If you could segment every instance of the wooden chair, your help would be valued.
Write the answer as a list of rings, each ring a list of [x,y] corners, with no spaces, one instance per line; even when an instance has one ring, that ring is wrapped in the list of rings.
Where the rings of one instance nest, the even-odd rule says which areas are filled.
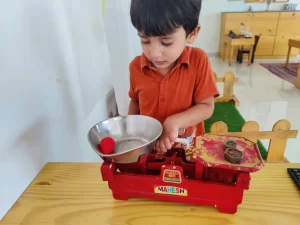
[[[241,64],[243,61],[243,55],[245,54],[249,55],[250,53],[250,49],[244,49],[242,46],[242,49],[238,49],[237,57],[237,61]],[[260,39],[260,35],[255,35],[255,43],[253,47],[253,51],[251,60],[251,64],[255,63],[254,62],[255,54],[258,43]]]

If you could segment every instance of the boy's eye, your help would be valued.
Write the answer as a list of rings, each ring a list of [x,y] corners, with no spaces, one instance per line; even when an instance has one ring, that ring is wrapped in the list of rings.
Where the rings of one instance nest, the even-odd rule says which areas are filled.
[[[150,44],[150,42],[148,41],[141,41],[143,45],[144,44]]]
[[[174,43],[170,42],[172,43],[163,43],[162,41],[162,45],[166,47],[170,46]]]

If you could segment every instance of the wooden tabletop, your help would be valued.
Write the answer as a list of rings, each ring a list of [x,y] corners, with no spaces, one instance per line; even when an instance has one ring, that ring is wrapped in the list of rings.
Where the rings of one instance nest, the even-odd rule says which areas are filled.
[[[300,39],[296,40],[298,39],[290,39],[288,45],[291,47],[300,48]]]
[[[247,45],[253,45],[255,44],[255,40],[252,36],[252,38],[237,38],[225,37],[224,39],[224,43],[234,46]]]
[[[239,206],[238,212],[234,215],[224,214],[219,213],[214,207],[205,207],[139,199],[132,199],[128,201],[117,201],[113,199],[106,182],[102,182],[98,164],[80,163],[48,163],[0,223],[2,225],[13,225],[17,224],[28,225],[104,225],[174,225],[197,225],[201,224],[210,225],[248,225],[252,224],[269,225],[295,225],[300,223],[300,192],[292,181],[287,172],[287,167],[300,168],[300,164],[267,164],[261,171],[252,174],[250,190],[245,191],[243,204]]]

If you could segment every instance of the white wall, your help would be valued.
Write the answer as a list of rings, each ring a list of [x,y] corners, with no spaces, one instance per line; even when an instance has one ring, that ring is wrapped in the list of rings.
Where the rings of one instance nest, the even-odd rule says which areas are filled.
[[[110,60],[112,71],[112,81],[115,89],[117,102],[118,102],[118,110],[121,115],[127,115],[128,111],[129,99],[128,95],[129,85],[129,64],[134,57],[142,53],[139,37],[137,36],[137,32],[131,23],[130,16],[130,0],[110,0],[106,1],[105,20],[105,32],[109,49]]]
[[[100,161],[89,145],[87,139],[87,132],[94,124],[107,118],[109,111],[113,111],[114,95],[112,91],[111,74],[101,12],[101,1],[97,0],[84,1],[80,0],[72,0],[72,4],[67,0],[51,0],[45,1],[31,0],[0,1],[0,116],[1,120],[0,139],[0,219],[9,209],[42,168],[49,161]]]
[[[202,28],[200,35],[195,44],[197,46],[203,49],[209,53],[217,53],[219,50],[219,41],[221,22],[221,12],[247,11],[249,6],[252,5],[253,11],[262,11],[266,9],[266,3],[258,3],[250,4],[246,3],[242,0],[238,1],[218,0],[203,0],[203,5],[200,17],[200,23]],[[269,10],[282,10],[284,3],[272,3]],[[289,3],[298,3],[297,9],[300,10],[300,0],[290,0]]]

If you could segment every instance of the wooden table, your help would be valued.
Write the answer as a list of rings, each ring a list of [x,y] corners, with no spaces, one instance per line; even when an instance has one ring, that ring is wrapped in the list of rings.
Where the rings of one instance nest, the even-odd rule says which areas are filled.
[[[288,45],[289,46],[288,51],[286,63],[285,68],[288,68],[289,61],[290,57],[291,49],[292,47],[297,48],[299,48],[300,50],[300,40],[290,39]],[[297,76],[296,80],[296,84],[295,84],[297,88],[300,88],[300,64],[299,64]]]
[[[2,225],[14,225],[18,224],[27,225],[137,225],[143,224],[148,225],[195,225],[203,224],[226,225],[251,225],[255,224],[268,225],[299,225],[300,217],[300,192],[288,175],[286,168],[291,167],[300,168],[300,164],[267,164],[261,171],[252,174],[250,190],[245,191],[243,203],[239,207],[238,212],[234,215],[220,213],[213,207],[207,207],[138,199],[132,199],[128,201],[116,201],[112,197],[106,182],[102,182],[98,164],[80,163],[48,163],[0,223]]]
[[[223,60],[225,60],[226,54],[226,48],[228,44],[230,47],[229,65],[230,66],[232,65],[232,61],[233,55],[234,47],[241,46],[250,46],[250,53],[248,59],[248,65],[251,65],[251,61],[253,52],[253,47],[255,43],[255,39],[253,38],[242,38],[234,39],[230,37],[225,37],[224,40],[224,47],[223,56]]]

